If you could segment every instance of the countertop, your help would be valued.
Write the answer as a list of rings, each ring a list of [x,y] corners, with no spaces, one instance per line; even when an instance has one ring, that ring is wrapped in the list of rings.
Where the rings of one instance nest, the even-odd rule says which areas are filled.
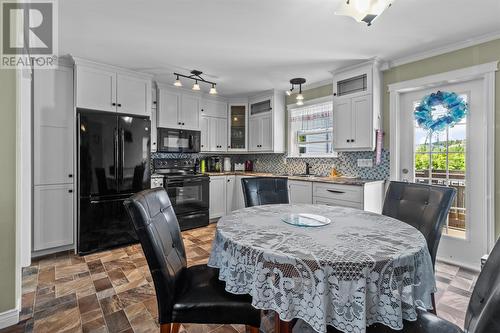
[[[222,176],[231,175],[242,176],[265,177],[285,177],[291,180],[305,181],[316,182],[329,183],[343,185],[351,185],[362,186],[368,183],[379,182],[385,182],[382,180],[373,180],[357,178],[345,177],[339,177],[317,176],[305,176],[289,175],[279,174],[265,173],[253,172],[235,171],[230,172],[206,172],[207,175],[212,176]]]

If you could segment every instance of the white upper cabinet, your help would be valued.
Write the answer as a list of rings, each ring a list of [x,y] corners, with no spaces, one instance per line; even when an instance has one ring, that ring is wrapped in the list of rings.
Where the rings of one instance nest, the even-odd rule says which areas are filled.
[[[116,111],[116,72],[91,67],[81,66],[76,66],[76,84],[77,88],[76,105],[77,107],[81,108],[113,112]]]
[[[202,151],[218,152],[222,152],[227,151],[227,118],[207,117],[202,117],[202,137],[201,141],[203,146],[208,147]]]
[[[126,113],[146,116],[150,115],[151,103],[151,80],[147,80],[134,76],[117,73],[117,92],[118,96],[117,111],[122,113]]]
[[[200,100],[199,96],[183,93],[181,97],[181,106],[180,113],[178,118],[182,125],[182,128],[195,130],[199,130],[200,126]]]
[[[202,152],[206,152],[210,151],[211,146],[210,145],[210,138],[209,134],[210,122],[210,117],[201,117],[201,129],[200,127],[201,133],[201,147],[200,147]]]
[[[202,102],[201,114],[204,116],[209,116],[222,118],[226,118],[227,116],[227,103],[222,101],[216,100],[214,99],[204,98]]]
[[[285,152],[285,102],[284,95],[273,90],[272,92],[254,97],[249,99],[249,150],[259,152]]]
[[[376,130],[381,128],[381,77],[379,69],[379,64],[377,60],[333,72],[334,78],[333,82],[334,92],[333,103],[334,107],[333,111],[334,133],[334,149],[338,151],[370,151],[375,149],[376,145]]]
[[[73,183],[74,170],[73,165],[74,126],[73,85],[73,70],[68,67],[60,66],[56,69],[50,70],[35,70],[33,77],[33,99],[34,121],[33,125],[34,135],[34,147],[33,151],[34,165],[34,185],[41,185]]]
[[[197,94],[189,92],[176,88],[172,88],[158,82],[158,107],[158,120],[157,127],[193,130],[200,130],[201,124],[200,114],[201,104],[201,97]]]
[[[142,73],[138,73],[112,66],[104,65],[74,57],[75,65],[76,99],[76,107],[103,111],[116,112],[146,116],[150,116],[151,112],[151,87],[152,85],[151,76]]]
[[[176,92],[172,92],[168,90],[164,89],[159,89],[157,96],[158,96],[157,117],[158,127],[167,128],[175,128],[179,126],[180,99],[181,97],[180,93]]]

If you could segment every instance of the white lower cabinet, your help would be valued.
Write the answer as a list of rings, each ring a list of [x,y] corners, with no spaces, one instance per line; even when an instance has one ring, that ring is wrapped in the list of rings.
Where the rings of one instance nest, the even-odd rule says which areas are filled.
[[[226,176],[226,214],[230,214],[233,210],[234,193],[236,189],[235,186],[236,176]]]
[[[363,185],[345,185],[326,183],[313,183],[313,204],[323,204],[333,206],[349,207],[377,213],[381,213],[382,209],[384,193],[384,181],[375,181],[367,183]]]
[[[34,215],[33,250],[36,251],[73,244],[73,238],[74,234],[73,225],[73,211],[74,199],[73,184],[64,184],[60,185],[42,185],[34,187]]]
[[[226,176],[210,176],[210,189],[209,193],[210,197],[209,202],[209,215],[210,219],[217,218],[222,216],[226,214]]]
[[[377,181],[371,182],[361,185],[345,185],[310,181],[288,180],[289,199],[291,204],[320,204],[332,206],[336,206],[349,207],[377,213],[381,213],[385,190],[384,185],[384,181]],[[210,217],[211,219],[220,217],[239,209],[245,208],[243,189],[241,182],[242,178],[252,178],[255,176],[230,175],[210,176]]]
[[[312,204],[312,199],[313,183],[308,181],[299,181],[289,180],[288,183],[289,200],[291,204]]]

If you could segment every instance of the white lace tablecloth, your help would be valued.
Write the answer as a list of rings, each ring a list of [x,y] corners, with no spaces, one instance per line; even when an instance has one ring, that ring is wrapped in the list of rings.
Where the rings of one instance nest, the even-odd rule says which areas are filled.
[[[328,324],[344,332],[366,332],[366,327],[374,323],[382,323],[394,329],[402,329],[404,320],[416,320],[416,306],[431,308],[431,293],[436,291],[432,262],[423,235],[416,229],[402,222],[385,216],[349,208],[318,205],[271,205],[242,209],[219,220],[208,265],[220,269],[219,278],[226,282],[226,291],[236,294],[250,294],[255,308],[277,311],[282,320],[301,319],[318,332],[326,332]],[[332,224],[322,227],[300,227],[289,225],[280,219],[288,213],[311,213],[326,216],[332,220]]]

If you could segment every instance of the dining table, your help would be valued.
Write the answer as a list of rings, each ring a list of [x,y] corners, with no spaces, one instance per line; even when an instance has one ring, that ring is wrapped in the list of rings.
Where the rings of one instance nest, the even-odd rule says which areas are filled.
[[[342,332],[364,333],[371,324],[379,323],[396,330],[402,330],[404,320],[413,321],[417,318],[417,307],[432,309],[431,296],[436,290],[433,265],[424,236],[416,228],[393,218],[370,212],[346,207],[308,204],[280,204],[258,206],[241,209],[223,217],[218,221],[208,265],[219,270],[219,279],[225,282],[226,291],[235,294],[250,294],[254,308],[274,311],[281,324],[275,326],[290,329],[290,325],[281,325],[293,322],[321,333],[327,332],[328,325]]]

